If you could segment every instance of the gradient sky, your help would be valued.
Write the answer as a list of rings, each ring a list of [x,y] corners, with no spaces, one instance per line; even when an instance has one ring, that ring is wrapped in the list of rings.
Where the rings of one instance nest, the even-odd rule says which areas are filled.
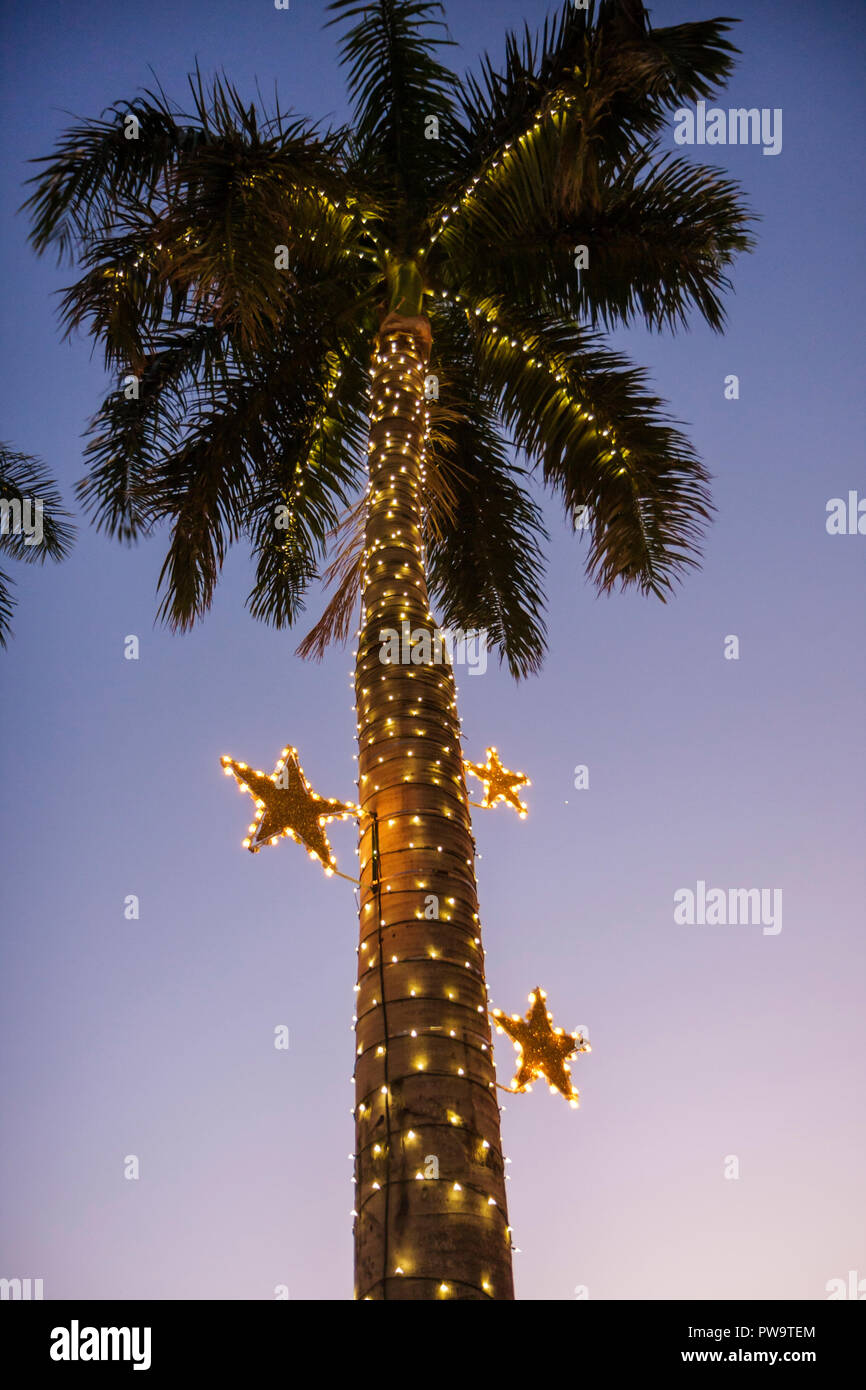
[[[743,6],[658,0],[655,24],[746,11],[735,40],[744,52],[723,105],[783,108],[783,152],[774,158],[749,145],[704,152],[741,180],[761,219],[758,250],[736,266],[726,334],[618,335],[617,343],[646,365],[712,470],[718,513],[698,572],[667,606],[632,595],[598,599],[583,576],[584,548],[550,512],[549,653],[542,675],[518,686],[493,663],[484,677],[458,676],[467,757],[495,742],[507,765],[530,773],[529,816],[475,812],[481,909],[492,1002],[512,1013],[539,982],[560,1025],[589,1027],[594,1051],[574,1064],[583,1104],[577,1113],[542,1088],[508,1100],[503,1118],[519,1299],[617,1298],[824,1298],[827,1280],[866,1270],[864,1227],[864,537],[826,534],[827,500],[866,486],[863,464],[863,7],[856,0]],[[74,553],[62,567],[17,567],[16,636],[2,662],[3,860],[2,1276],[43,1278],[46,1298],[269,1298],[284,1283],[293,1298],[344,1299],[352,1296],[352,1031],[357,923],[351,885],[325,876],[291,843],[252,858],[240,848],[250,805],[220,773],[222,752],[268,768],[289,740],[321,794],[350,798],[355,777],[350,652],[307,665],[293,654],[298,637],[257,625],[243,609],[251,568],[241,549],[231,556],[211,615],[189,636],[154,627],[161,539],[127,552],[82,522]],[[49,463],[69,502],[82,469],[82,429],[103,396],[104,371],[84,338],[61,344],[53,293],[73,275],[31,254],[19,207],[28,158],[47,153],[71,114],[93,115],[158,78],[178,101],[196,57],[207,74],[223,66],[251,100],[256,82],[302,113],[343,117],[343,84],[322,4],[153,0],[147,4],[12,4],[5,11],[0,230],[5,334],[2,436]],[[709,886],[782,888],[784,927],[675,925],[672,895],[702,878]],[[463,0],[448,7],[461,70],[486,48],[498,57],[506,27],[542,20],[548,7],[528,0]],[[342,868],[353,871],[354,828],[340,823],[331,836]],[[513,1049],[499,1039],[499,1080],[510,1082]],[[140,636],[140,661],[123,660],[124,635]],[[723,659],[725,635],[740,636],[740,661]],[[290,1027],[290,1051],[274,1051],[275,1025]],[[140,920],[124,920],[125,895],[140,895]],[[140,1157],[140,1181],[123,1179],[126,1154]],[[726,374],[740,376],[740,400],[723,399]],[[589,765],[590,789],[573,789],[575,764]],[[740,1179],[725,1180],[726,1155],[738,1156]]]

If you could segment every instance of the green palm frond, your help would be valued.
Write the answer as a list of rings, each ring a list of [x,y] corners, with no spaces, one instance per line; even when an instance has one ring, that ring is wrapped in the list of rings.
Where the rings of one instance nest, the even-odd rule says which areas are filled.
[[[712,168],[671,156],[659,156],[654,146],[644,147],[603,183],[595,206],[573,212],[557,204],[558,133],[563,118],[556,118],[505,154],[500,170],[485,179],[442,229],[429,263],[447,282],[451,265],[461,267],[462,281],[479,298],[489,294],[610,327],[642,317],[649,328],[684,326],[694,308],[717,331],[725,322],[721,295],[731,287],[725,271],[738,253],[749,250],[754,243],[746,228],[750,220],[736,184]],[[578,248],[585,248],[588,267],[575,268]]]
[[[496,399],[499,416],[516,444],[541,471],[545,482],[559,498],[572,525],[591,534],[587,570],[600,590],[634,585],[663,599],[684,570],[696,564],[704,525],[710,514],[708,476],[687,439],[665,415],[662,401],[646,391],[646,374],[604,345],[597,335],[543,313],[489,302],[460,311],[480,387]]]
[[[325,586],[334,586],[334,592],[321,617],[295,650],[300,657],[322,660],[330,643],[345,644],[349,637],[354,613],[360,599],[364,559],[367,500],[364,495],[343,516],[331,535],[336,550],[322,577]]]
[[[367,342],[373,317],[339,284],[321,282],[294,301],[294,322],[285,322],[267,354],[244,355],[208,323],[164,335],[160,350],[150,357],[129,398],[122,384],[107,397],[94,421],[85,453],[91,470],[79,486],[79,495],[97,525],[130,542],[166,522],[171,528],[170,550],[160,578],[166,592],[160,615],[175,627],[186,628],[207,608],[228,547],[244,533],[252,539],[260,573],[249,603],[254,614],[280,624],[293,620],[300,594],[316,571],[326,537],[351,491],[361,485],[365,455],[368,377],[359,364],[359,333]],[[274,528],[277,509],[292,506],[292,528]],[[350,308],[363,326],[339,325]],[[322,322],[316,309],[331,303],[336,311]]]
[[[453,166],[453,148],[460,135],[455,116],[456,77],[435,56],[443,48],[453,44],[440,17],[445,11],[439,0],[372,0],[372,4],[354,0],[334,0],[327,8],[335,14],[329,25],[355,20],[340,42],[341,61],[348,69],[347,91],[354,108],[354,130],[361,168],[408,200],[410,215]],[[430,139],[426,126],[428,116],[438,120],[438,137]]]
[[[715,169],[670,156],[655,160],[653,152],[641,152],[623,170],[616,184],[605,191],[599,216],[588,225],[575,227],[575,243],[588,247],[589,266],[579,277],[578,313],[582,319],[609,327],[630,323],[641,316],[649,329],[685,327],[693,310],[718,332],[726,323],[722,296],[733,287],[726,273],[737,255],[752,249],[755,241],[746,228],[756,219],[746,212],[738,186]],[[567,313],[565,296],[553,296],[551,303]]]
[[[160,578],[167,592],[160,614],[177,627],[186,628],[208,608],[227,546],[244,534],[251,538],[258,574],[249,602],[252,614],[280,626],[292,623],[302,608],[302,597],[325,551],[326,540],[353,490],[362,484],[364,421],[349,393],[356,368],[350,359],[346,373],[337,378],[338,367],[310,340],[304,348],[297,338],[265,362],[247,366],[243,383],[232,382],[219,404],[209,407],[193,420],[193,432],[174,455],[163,460],[151,491],[158,518],[171,520],[171,548]]]
[[[426,526],[431,586],[450,626],[484,627],[515,675],[535,669],[544,651],[542,518],[512,448],[520,449],[577,526],[588,516],[588,571],[600,589],[632,583],[663,598],[683,569],[696,563],[709,506],[706,472],[640,371],[602,342],[597,329],[642,320],[653,328],[683,326],[695,310],[719,329],[732,259],[752,245],[740,190],[718,171],[661,153],[657,134],[676,105],[711,95],[729,74],[734,54],[726,18],[653,30],[640,0],[600,0],[585,11],[566,3],[539,31],[508,35],[502,69],[489,60],[461,83],[443,63],[449,39],[437,0],[334,0],[329,23],[339,23],[355,127],[330,130],[246,102],[224,76],[206,85],[196,68],[189,113],[151,90],[67,131],[33,177],[27,204],[35,249],[73,256],[81,275],[62,295],[64,328],[89,332],[120,386],[105,399],[91,426],[80,496],[98,525],[126,542],[165,526],[170,537],[161,582],[163,619],[186,628],[208,607],[228,547],[243,535],[251,544],[256,573],[248,604],[255,617],[281,626],[293,623],[336,541],[335,596],[302,647],[318,654],[324,641],[347,631],[358,556],[334,534],[365,483],[371,352],[382,312],[429,313],[441,390],[428,449]],[[589,264],[577,273],[577,247],[588,247]]]
[[[267,343],[300,280],[331,272],[348,257],[369,262],[369,238],[359,214],[307,180],[301,184],[297,150],[237,147],[226,141],[205,146],[173,176],[170,202],[158,208],[137,202],[117,207],[110,235],[91,235],[79,257],[87,272],[63,293],[62,316],[67,333],[84,326],[103,345],[107,365],[140,366],[162,324],[209,319],[247,348]]]
[[[318,402],[307,418],[305,429],[291,441],[271,468],[258,471],[256,501],[247,523],[257,562],[256,582],[248,600],[252,615],[277,627],[290,626],[303,609],[303,596],[326,554],[329,541],[353,495],[362,490],[366,479],[366,447],[369,418],[369,369],[363,358],[363,346],[370,342],[370,328],[356,328],[354,340],[348,336],[326,362],[325,375],[317,384]]]
[[[525,25],[522,36],[510,31],[506,37],[504,69],[498,69],[488,55],[483,59],[479,73],[467,75],[461,86],[461,110],[468,144],[484,162],[494,159],[507,143],[515,141],[547,113],[569,100],[596,140],[605,142],[607,159],[632,147],[659,130],[667,113],[683,103],[709,96],[727,81],[738,51],[725,36],[736,20],[723,18],[652,29],[640,0],[604,0],[583,10],[566,0],[557,16],[546,20],[541,31],[535,34]]]
[[[35,187],[23,206],[32,219],[31,243],[40,254],[53,245],[61,259],[76,252],[92,238],[108,235],[128,209],[146,204],[161,209],[179,201],[178,193],[198,189],[202,198],[227,165],[244,178],[270,154],[273,174],[294,187],[340,186],[337,156],[343,136],[338,131],[321,134],[311,123],[285,117],[280,110],[261,122],[228,80],[216,78],[208,92],[197,68],[189,81],[194,106],[191,114],[172,104],[163,93],[147,90],[128,103],[116,102],[98,119],[89,119],[68,129],[59,139],[54,154],[32,161],[43,167],[27,181]]]
[[[539,670],[546,648],[543,584],[545,568],[540,542],[547,537],[539,508],[524,485],[525,473],[511,462],[489,414],[486,419],[466,413],[459,424],[453,426],[450,441],[451,467],[444,459],[440,465],[456,495],[453,525],[431,533],[427,548],[429,581],[444,627],[485,631],[490,644],[506,662],[515,679]]]
[[[78,486],[78,496],[98,528],[129,544],[149,532],[158,515],[154,508],[153,483],[164,457],[177,449],[184,436],[186,423],[197,409],[220,398],[220,392],[238,377],[239,367],[226,358],[228,348],[221,333],[207,322],[185,330],[177,329],[163,333],[158,349],[147,356],[137,382],[137,395],[125,379],[105,399],[90,425],[90,438],[84,453],[90,471]]]
[[[44,464],[34,456],[18,452],[5,443],[0,443],[0,498],[8,502],[40,501],[43,507],[42,518],[43,539],[40,545],[27,545],[24,535],[5,532],[0,539],[0,546],[16,560],[34,563],[44,563],[47,558],[56,561],[66,558],[71,548],[75,533],[70,514],[64,509],[60,492]]]
[[[460,108],[466,131],[466,141],[480,162],[491,164],[504,148],[527,132],[563,92],[565,83],[573,78],[585,51],[592,27],[589,12],[566,2],[558,16],[547,18],[540,33],[533,33],[527,23],[521,36],[510,30],[505,37],[505,59],[503,69],[497,68],[489,55],[482,57],[479,73],[468,73],[460,84]]]
[[[543,586],[545,566],[542,543],[548,539],[539,508],[528,492],[526,472],[515,463],[498,424],[494,401],[480,390],[474,360],[446,315],[435,316],[435,359],[439,396],[430,406],[430,436],[427,471],[428,486],[427,533],[428,581],[445,627],[486,630],[489,643],[517,678],[539,668],[546,647]]]

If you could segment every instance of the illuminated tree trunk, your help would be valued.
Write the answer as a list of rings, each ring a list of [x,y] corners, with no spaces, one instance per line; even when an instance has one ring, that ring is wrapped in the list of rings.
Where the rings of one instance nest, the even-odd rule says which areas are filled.
[[[376,1300],[513,1299],[510,1236],[474,867],[474,853],[451,666],[436,657],[424,566],[419,493],[422,481],[426,407],[424,385],[431,333],[426,318],[390,313],[382,324],[372,377],[373,404],[365,567],[356,672],[359,753],[361,903],[356,1036],[356,1298]],[[425,634],[413,654],[419,663],[382,660],[388,631],[401,639],[407,622],[416,639]],[[392,303],[406,309],[407,299],[394,294]]]

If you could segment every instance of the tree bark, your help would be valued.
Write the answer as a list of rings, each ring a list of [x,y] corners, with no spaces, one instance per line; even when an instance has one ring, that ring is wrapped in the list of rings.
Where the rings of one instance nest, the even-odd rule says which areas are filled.
[[[437,651],[424,569],[421,504],[426,420],[425,381],[430,343],[428,319],[391,312],[383,320],[373,364],[368,509],[356,680],[359,749],[360,857],[360,937],[357,994],[355,1207],[356,1299],[391,1300],[510,1300],[514,1298],[504,1175],[470,821],[452,669]],[[383,631],[401,635],[404,623],[431,636],[430,660],[420,664],[383,661]]]

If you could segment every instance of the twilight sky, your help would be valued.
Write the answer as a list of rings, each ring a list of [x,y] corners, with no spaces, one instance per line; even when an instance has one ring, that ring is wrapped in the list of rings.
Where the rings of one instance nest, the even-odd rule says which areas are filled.
[[[496,743],[506,764],[530,774],[529,816],[476,811],[481,911],[492,1002],[523,1013],[529,989],[541,983],[559,1025],[588,1027],[594,1051],[573,1064],[583,1103],[576,1113],[542,1086],[506,1101],[503,1125],[519,1299],[685,1298],[824,1299],[827,1281],[866,1271],[862,1184],[864,1157],[864,536],[826,533],[827,501],[866,491],[863,463],[863,69],[866,16],[857,0],[808,5],[658,1],[656,25],[734,11],[743,55],[722,105],[783,109],[782,152],[741,145],[696,151],[740,179],[761,219],[757,251],[736,266],[726,334],[617,335],[685,423],[713,474],[717,512],[702,567],[667,606],[632,595],[598,599],[583,576],[583,548],[550,511],[549,655],[541,676],[518,686],[492,661],[485,676],[458,675],[467,757]],[[223,752],[268,769],[287,741],[322,795],[351,798],[355,781],[350,651],[333,651],[320,667],[293,655],[301,634],[272,632],[244,612],[250,565],[242,549],[230,556],[211,616],[189,636],[154,627],[161,538],[127,552],[82,522],[73,556],[61,567],[17,567],[16,637],[0,661],[3,816],[2,1276],[43,1278],[46,1298],[270,1298],[279,1283],[295,1298],[352,1298],[352,1020],[357,922],[351,885],[325,876],[290,842],[253,858],[240,848],[250,805],[220,773]],[[146,6],[18,2],[5,13],[0,228],[5,334],[1,437],[46,460],[72,507],[86,421],[102,399],[104,375],[85,338],[61,344],[53,295],[73,274],[31,254],[20,206],[27,159],[48,152],[70,115],[93,116],[157,78],[179,102],[196,57],[207,74],[222,66],[251,100],[256,83],[302,113],[343,118],[343,83],[321,2],[294,0],[285,13],[266,0],[153,0]],[[675,923],[674,893],[710,887],[782,889],[782,928]],[[461,70],[486,48],[499,57],[506,27],[542,21],[549,7],[531,0],[463,0],[448,7]],[[340,867],[353,872],[354,825],[331,826]],[[499,1080],[510,1083],[513,1050],[498,1038]],[[140,660],[123,659],[126,635],[140,637]],[[289,1052],[273,1048],[277,1024],[290,1028]],[[140,1180],[124,1179],[124,1157],[139,1158]],[[589,788],[574,790],[575,765],[588,765]],[[128,894],[140,897],[139,920],[123,917]],[[740,399],[724,399],[727,375],[739,376]],[[739,660],[724,659],[727,636],[739,637]]]

